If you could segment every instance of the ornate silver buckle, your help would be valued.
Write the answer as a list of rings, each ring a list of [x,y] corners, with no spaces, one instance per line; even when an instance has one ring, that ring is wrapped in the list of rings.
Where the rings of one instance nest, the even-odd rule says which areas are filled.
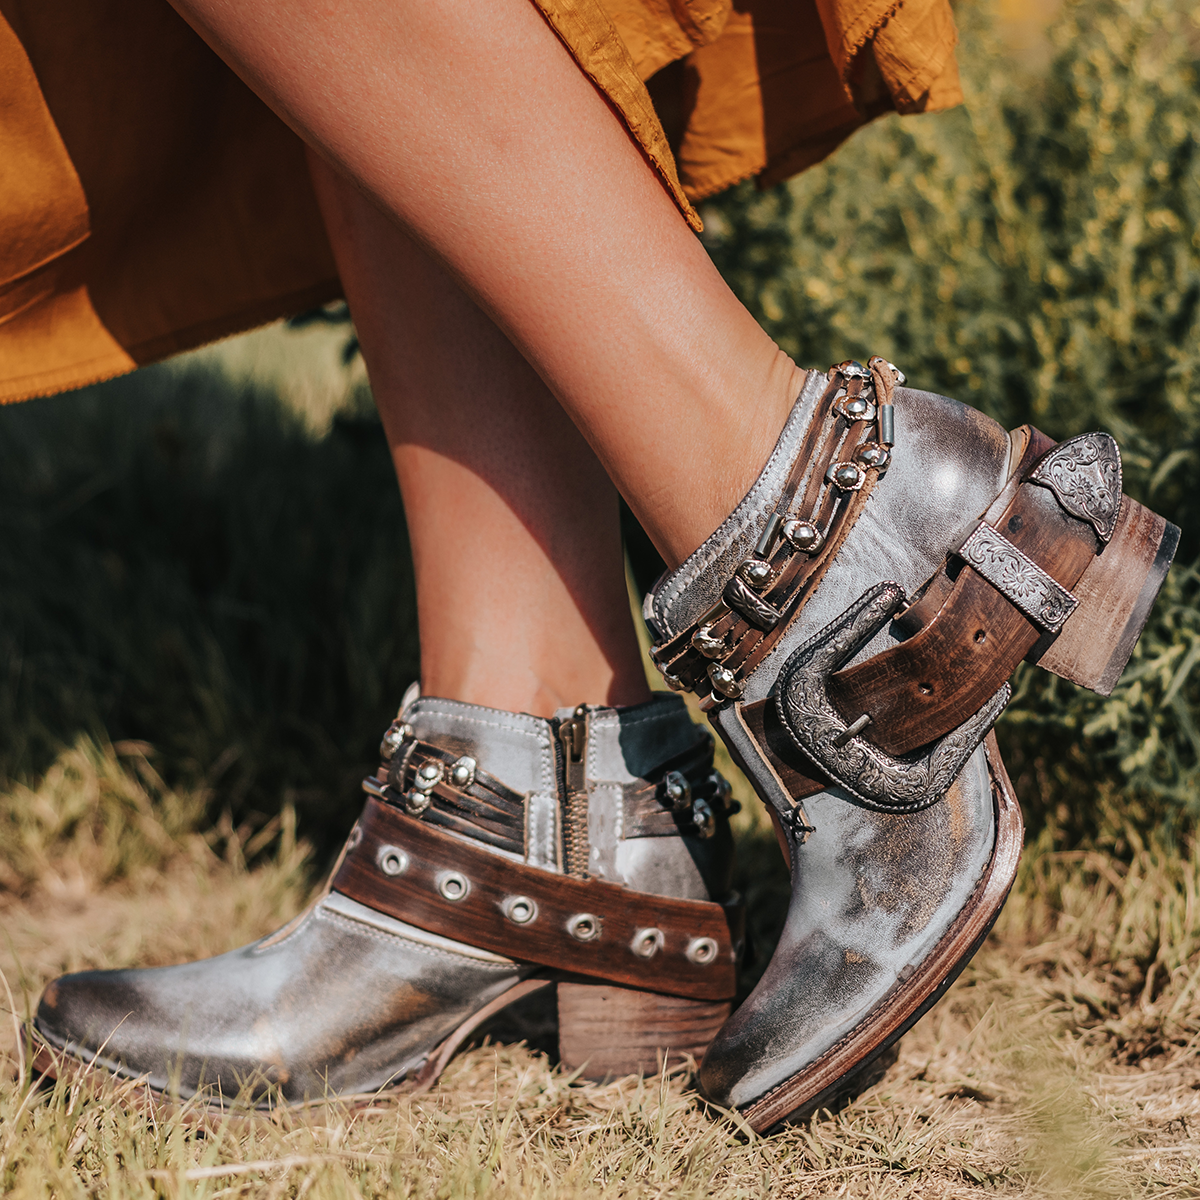
[[[864,594],[842,614],[790,656],[781,673],[776,703],[780,718],[798,746],[823,773],[868,807],[887,812],[914,812],[928,807],[944,796],[1011,697],[1011,687],[1006,682],[980,710],[922,752],[899,759],[856,736],[867,723],[862,717],[848,726],[827,696],[826,680],[876,635],[907,599],[898,583],[882,582]]]

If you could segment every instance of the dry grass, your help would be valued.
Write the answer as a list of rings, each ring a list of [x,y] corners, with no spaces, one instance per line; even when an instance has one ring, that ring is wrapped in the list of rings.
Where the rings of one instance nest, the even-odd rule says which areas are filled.
[[[998,930],[944,1002],[904,1040],[900,1059],[881,1084],[842,1111],[768,1138],[755,1138],[733,1119],[701,1109],[686,1074],[597,1085],[579,1081],[524,1045],[478,1045],[458,1058],[431,1095],[380,1098],[374,1104],[201,1131],[177,1118],[156,1120],[123,1102],[121,1088],[31,1091],[22,1079],[0,1081],[0,1190],[11,1197],[78,1196],[534,1196],[895,1197],[1200,1195],[1200,1059],[1193,1044],[1200,1027],[1200,950],[1194,930],[1200,856],[1135,846],[1129,867],[1099,855],[1055,855],[1043,845],[1031,847],[1013,900]],[[253,938],[298,910],[309,882],[304,855],[285,820],[263,830],[196,831],[205,798],[170,794],[137,745],[103,750],[83,741],[62,758],[38,788],[0,797],[1,965],[22,1014],[49,976],[81,966],[163,962],[220,951]],[[0,1046],[13,1062],[14,1027],[8,1026]],[[744,838],[762,837],[748,811]]]

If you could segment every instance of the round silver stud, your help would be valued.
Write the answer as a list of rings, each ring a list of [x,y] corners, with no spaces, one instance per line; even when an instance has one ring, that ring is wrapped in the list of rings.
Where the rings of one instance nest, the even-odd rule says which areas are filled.
[[[860,490],[865,482],[866,476],[865,471],[855,463],[849,462],[836,462],[831,465],[827,473],[827,479],[840,489],[844,491],[855,491]]]
[[[708,675],[714,691],[726,699],[737,699],[742,695],[744,688],[732,671],[718,664],[714,663],[708,667]]]
[[[582,942],[589,942],[599,938],[601,931],[601,923],[599,918],[593,914],[587,913],[579,913],[569,918],[567,924],[567,930],[573,938]]]
[[[723,656],[729,649],[728,643],[725,636],[717,636],[713,634],[711,626],[703,625],[696,630],[691,639],[691,646],[706,658],[714,659]]]
[[[538,912],[537,904],[533,899],[523,896],[516,896],[505,899],[502,908],[505,915],[509,920],[519,925],[525,925],[535,920]]]
[[[380,870],[386,875],[394,877],[404,873],[409,865],[409,856],[404,850],[392,845],[384,845],[379,847],[376,856],[376,862]]]
[[[835,366],[832,370],[840,373],[846,378],[856,378],[870,380],[870,371],[859,362],[852,360],[847,360]]]
[[[430,807],[431,799],[428,793],[413,790],[405,794],[405,808],[410,815],[418,816],[423,813]]]
[[[665,936],[662,930],[656,927],[650,927],[637,930],[630,944],[635,955],[647,959],[654,957],[663,947],[665,943]]]
[[[675,811],[684,811],[691,805],[691,786],[685,775],[673,769],[665,774],[662,783],[664,797]]]
[[[470,890],[470,882],[464,875],[455,871],[444,871],[437,877],[437,887],[440,894],[446,899],[453,902],[458,902],[465,898]]]
[[[732,796],[732,784],[719,772],[714,770],[710,775],[715,791],[715,798],[722,808],[728,809]]]
[[[855,454],[855,461],[864,468],[881,470],[885,469],[890,460],[890,453],[887,448],[877,443],[869,442],[859,447]]]
[[[719,952],[718,943],[713,939],[708,937],[692,938],[688,943],[685,953],[688,960],[697,965],[708,965],[715,961]]]
[[[692,808],[692,818],[698,834],[702,839],[712,838],[716,830],[716,819],[712,807],[704,798],[697,798],[694,802]]]
[[[403,743],[413,737],[413,728],[407,723],[394,722],[385,733],[380,745],[380,755],[385,760],[390,760]]]
[[[429,793],[444,777],[444,767],[440,761],[433,760],[423,764],[416,773],[413,786],[420,792]]]
[[[756,590],[763,590],[768,587],[776,575],[773,566],[767,561],[757,558],[751,558],[742,562],[738,568],[738,575],[747,585]]]
[[[462,756],[451,765],[449,773],[450,782],[459,788],[466,788],[474,782],[477,763],[475,759],[469,756]]]
[[[785,538],[798,549],[807,552],[812,553],[820,549],[824,541],[823,535],[816,525],[809,521],[796,518],[791,518],[783,523],[782,531]]]

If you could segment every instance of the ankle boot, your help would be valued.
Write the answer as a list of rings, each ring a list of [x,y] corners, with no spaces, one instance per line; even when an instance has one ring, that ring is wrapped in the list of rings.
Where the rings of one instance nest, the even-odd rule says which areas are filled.
[[[665,695],[626,709],[579,707],[548,720],[429,697],[412,690],[383,740],[381,768],[363,784],[369,796],[329,881],[305,912],[270,937],[212,959],[165,968],[86,972],[64,976],[46,987],[32,1027],[37,1069],[55,1076],[93,1070],[144,1082],[153,1103],[199,1096],[210,1106],[290,1104],[433,1083],[462,1039],[493,1013],[533,991],[558,984],[562,1062],[596,1076],[657,1069],[663,1055],[699,1057],[731,1009],[741,910],[729,893],[732,846],[728,823],[728,785],[712,768],[712,738],[692,722],[680,697]]]
[[[646,618],[658,639],[653,654],[671,687],[692,690],[771,813],[791,864],[792,894],[782,938],[759,984],[713,1041],[702,1064],[699,1083],[712,1101],[739,1109],[759,1132],[834,1103],[860,1085],[897,1039],[948,987],[992,926],[1015,875],[1022,834],[1020,814],[990,729],[1010,697],[1007,678],[1023,658],[1107,695],[1141,632],[1177,545],[1178,529],[1122,494],[1120,454],[1107,434],[1086,434],[1058,445],[1029,426],[1010,432],[954,400],[906,388],[897,368],[878,358],[811,373],[760,479],[719,529],[647,597]]]

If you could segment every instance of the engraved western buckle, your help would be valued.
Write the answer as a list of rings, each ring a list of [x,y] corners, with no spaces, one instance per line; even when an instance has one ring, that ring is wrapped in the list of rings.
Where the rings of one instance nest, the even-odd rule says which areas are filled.
[[[883,582],[868,591],[830,624],[792,654],[784,665],[775,701],[780,718],[799,748],[824,774],[870,808],[892,812],[914,812],[928,807],[944,796],[1011,697],[1011,687],[1006,682],[978,712],[918,754],[898,758],[856,736],[868,723],[861,717],[848,726],[829,699],[826,680],[883,629],[906,600],[905,591],[895,582]]]

